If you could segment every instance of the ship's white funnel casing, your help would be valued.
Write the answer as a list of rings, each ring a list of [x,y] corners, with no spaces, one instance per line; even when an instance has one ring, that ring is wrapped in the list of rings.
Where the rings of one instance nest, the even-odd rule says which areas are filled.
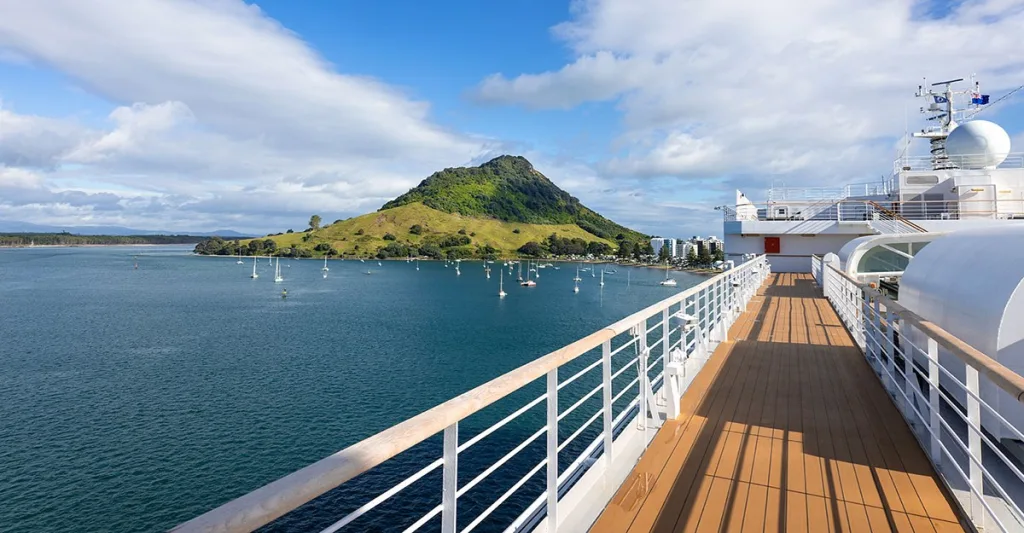
[[[1001,165],[1010,152],[1011,146],[1010,137],[1004,129],[993,122],[982,120],[974,120],[955,126],[952,130],[945,141],[945,149],[952,162],[965,169],[992,169]]]
[[[927,320],[932,322],[1019,374],[1024,375],[1024,224],[1005,227],[957,231],[935,239],[918,253],[905,270],[900,282],[899,296],[900,304]],[[981,375],[981,398],[1019,430],[1024,431],[1024,405]],[[965,365],[959,358],[939,347],[939,362],[963,383],[965,379]],[[982,407],[982,426],[998,438],[1017,438],[992,416]],[[942,375],[942,384],[964,405],[967,397],[961,387],[952,383],[948,376]],[[910,341],[923,350],[928,347],[924,335],[915,331],[910,334]],[[928,365],[923,358],[918,357],[918,362]]]

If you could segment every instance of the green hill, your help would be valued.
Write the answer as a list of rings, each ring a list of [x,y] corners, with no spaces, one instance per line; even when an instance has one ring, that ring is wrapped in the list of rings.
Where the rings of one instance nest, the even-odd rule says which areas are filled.
[[[362,256],[404,257],[410,254],[440,257],[512,256],[530,242],[525,251],[532,254],[613,253],[623,241],[648,246],[647,237],[602,217],[556,186],[521,156],[500,156],[478,167],[449,168],[433,174],[408,192],[385,204],[379,211],[296,233],[284,233],[240,242],[240,247],[231,242],[218,240],[197,246],[197,254],[256,254],[276,251],[285,255],[321,256],[326,253]]]
[[[443,212],[478,218],[492,218],[503,221],[536,224],[575,224],[592,235],[611,240],[621,235],[630,240],[642,240],[643,235],[613,222],[582,205],[577,199],[558,187],[536,169],[524,157],[504,155],[496,158],[478,167],[449,168],[435,173],[408,192],[385,204],[381,211],[417,202]]]

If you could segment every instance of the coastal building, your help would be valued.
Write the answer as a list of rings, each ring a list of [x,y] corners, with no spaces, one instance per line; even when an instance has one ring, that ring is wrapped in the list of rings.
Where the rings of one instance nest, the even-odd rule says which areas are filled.
[[[662,247],[668,247],[670,257],[676,257],[677,253],[677,240],[673,238],[656,237],[651,239],[651,245],[654,251],[654,255],[655,257],[659,256]]]

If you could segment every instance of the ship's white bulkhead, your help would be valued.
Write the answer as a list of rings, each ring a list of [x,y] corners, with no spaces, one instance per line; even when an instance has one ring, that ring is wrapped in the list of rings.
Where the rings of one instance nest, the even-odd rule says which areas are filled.
[[[956,231],[935,239],[919,252],[906,268],[900,282],[899,303],[923,318],[934,323],[1019,374],[1024,375],[1024,225]],[[980,379],[980,393],[983,400],[1020,431],[1024,431],[1024,405],[989,381],[982,375]],[[965,365],[958,357],[939,346],[939,362],[963,383],[965,379]],[[983,406],[982,411],[982,427],[1000,439],[1017,438]],[[942,385],[961,405],[966,405],[966,396],[961,386],[954,385],[946,375],[941,375]],[[927,350],[927,339],[920,333],[911,331],[908,340],[923,350]],[[928,366],[926,360],[918,357],[918,363]]]

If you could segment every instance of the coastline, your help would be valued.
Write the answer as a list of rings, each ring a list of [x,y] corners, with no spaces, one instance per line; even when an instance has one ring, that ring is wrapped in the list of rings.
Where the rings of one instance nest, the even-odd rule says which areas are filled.
[[[722,269],[708,268],[698,268],[694,269],[674,267],[667,267],[661,264],[621,263],[623,262],[593,260],[589,261],[577,261],[558,259],[544,259],[545,262],[574,264],[579,263],[591,265],[612,265],[616,266],[646,268],[661,270],[669,269],[674,271],[705,276],[712,276],[722,272]],[[359,261],[404,262],[406,258],[391,257],[382,259],[373,257],[327,257],[328,261]],[[189,255],[196,257],[225,258],[237,258],[237,255],[214,255],[190,253]],[[285,259],[317,261],[322,261],[324,257],[312,257],[296,258],[280,256]],[[427,258],[413,258],[414,261],[435,262],[441,262],[446,260]],[[481,262],[485,260],[478,258],[468,258],[461,261],[470,262]],[[495,259],[495,263],[508,260],[519,261],[523,258]],[[257,258],[278,257],[278,256],[256,255]],[[242,255],[241,258],[245,259],[255,257],[251,255]]]
[[[190,246],[194,243],[179,243],[157,244],[147,243],[145,244],[47,244],[25,245],[8,245],[0,244],[0,249],[17,249],[40,248],[67,248],[90,247],[148,247],[171,246]]]

